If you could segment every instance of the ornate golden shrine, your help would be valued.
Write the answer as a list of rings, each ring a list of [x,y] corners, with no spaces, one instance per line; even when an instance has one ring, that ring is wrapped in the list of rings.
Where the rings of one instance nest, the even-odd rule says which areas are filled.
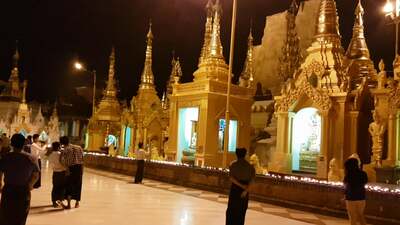
[[[194,156],[194,164],[201,166],[211,166],[220,167],[222,164],[222,156],[223,152],[219,138],[224,117],[227,87],[228,71],[228,66],[225,62],[223,55],[220,39],[220,28],[221,6],[218,0],[213,5],[210,0],[206,7],[207,13],[207,17],[205,29],[204,42],[199,61],[198,69],[194,73],[194,82],[180,84],[177,78],[173,86],[173,92],[170,98],[169,142],[168,149],[165,153],[168,159],[181,162],[184,156],[188,156],[185,152],[195,151]],[[250,143],[250,121],[251,107],[253,100],[254,91],[253,87],[252,50],[251,36],[250,34],[249,48],[244,71],[241,76],[241,86],[237,85],[232,85],[231,107],[232,120],[237,122],[236,146],[246,147],[248,150]],[[229,161],[235,159],[234,152],[230,151],[228,158]],[[184,118],[187,118],[185,123]],[[196,128],[193,127],[195,123]]]
[[[312,108],[316,109],[321,118],[321,137],[318,157],[314,160],[316,175],[322,178],[326,178],[328,174],[328,162],[333,160],[340,165],[353,153],[358,153],[364,162],[369,162],[369,151],[370,147],[368,129],[368,124],[372,121],[373,99],[371,95],[377,82],[377,75],[370,57],[368,48],[364,37],[363,16],[364,11],[360,1],[355,12],[356,18],[353,30],[353,37],[346,53],[341,46],[341,37],[339,33],[335,0],[321,0],[318,19],[316,26],[316,32],[313,43],[307,50],[308,54],[299,69],[294,73],[293,78],[288,80],[282,89],[280,96],[276,96],[275,114],[277,118],[277,146],[269,166],[270,171],[291,173],[295,164],[293,140],[293,121],[300,110],[307,108]]]
[[[99,104],[95,107],[95,111],[89,121],[88,128],[88,144],[87,148],[91,150],[99,150],[103,147],[107,145],[106,140],[109,135],[113,135],[118,139],[120,135],[121,119],[121,107],[119,102],[117,98],[117,93],[114,68],[115,64],[115,51],[113,47],[110,57],[109,71],[107,85],[103,93],[103,97]]]
[[[130,108],[125,108],[122,115],[121,128],[121,144],[120,153],[127,155],[129,150],[132,152],[137,146],[139,142],[142,142],[146,147],[152,151],[152,158],[157,159],[162,155],[163,144],[164,140],[164,132],[167,128],[168,120],[168,115],[166,110],[162,106],[160,99],[157,95],[154,83],[154,75],[152,69],[152,46],[153,36],[150,23],[150,27],[147,36],[147,46],[144,67],[141,77],[141,81],[137,95],[132,98]],[[130,129],[129,133],[126,129]],[[126,136],[130,134],[130,138]]]

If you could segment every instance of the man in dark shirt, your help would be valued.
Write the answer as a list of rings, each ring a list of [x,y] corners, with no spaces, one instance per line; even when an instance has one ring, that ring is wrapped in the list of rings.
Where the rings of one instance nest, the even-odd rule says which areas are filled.
[[[244,148],[237,148],[236,151],[237,160],[232,163],[229,168],[230,172],[230,179],[232,183],[229,195],[229,199],[226,214],[226,225],[244,225],[245,220],[245,216],[248,205],[249,196],[248,194],[249,190],[249,186],[251,182],[255,177],[255,169],[250,163],[245,160],[247,150]]]
[[[30,206],[30,192],[32,189],[39,176],[39,170],[38,165],[34,163],[34,159],[28,154],[22,151],[25,140],[24,136],[20,134],[14,134],[11,139],[11,144],[13,151],[5,155],[0,161],[0,171],[4,173],[4,178],[5,184],[2,192],[0,206],[0,224],[9,225],[25,225]]]

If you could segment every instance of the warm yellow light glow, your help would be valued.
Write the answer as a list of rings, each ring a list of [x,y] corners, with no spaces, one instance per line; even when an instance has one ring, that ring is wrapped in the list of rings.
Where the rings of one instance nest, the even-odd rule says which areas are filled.
[[[394,12],[394,7],[391,1],[388,0],[384,7],[383,8],[383,12],[387,14],[390,14]]]
[[[83,65],[81,63],[78,62],[74,63],[74,65],[75,69],[80,70],[84,69],[83,68]]]

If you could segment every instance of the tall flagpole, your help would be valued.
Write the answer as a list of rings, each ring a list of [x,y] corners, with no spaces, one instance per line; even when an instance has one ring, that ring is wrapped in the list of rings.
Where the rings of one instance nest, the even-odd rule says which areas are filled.
[[[224,147],[222,164],[223,168],[227,168],[227,161],[229,142],[229,138],[230,116],[230,109],[229,111],[230,103],[231,85],[232,73],[233,65],[234,47],[235,35],[237,7],[237,0],[233,0],[232,18],[231,27],[230,49],[229,60],[229,67],[227,87],[227,98],[226,103],[225,120],[224,141]]]

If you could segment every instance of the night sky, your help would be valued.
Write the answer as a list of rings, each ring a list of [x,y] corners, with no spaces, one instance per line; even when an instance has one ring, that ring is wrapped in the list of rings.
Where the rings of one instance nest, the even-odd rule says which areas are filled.
[[[7,80],[10,74],[12,57],[15,47],[15,40],[19,40],[21,77],[29,80],[28,99],[42,102],[53,101],[59,96],[70,95],[76,86],[91,85],[91,75],[75,72],[72,67],[73,60],[79,59],[86,63],[89,67],[98,71],[98,84],[103,86],[108,72],[108,58],[112,44],[116,49],[116,75],[119,82],[120,99],[129,99],[136,94],[145,56],[145,38],[150,18],[153,23],[154,44],[153,53],[153,69],[158,91],[163,91],[170,72],[170,65],[173,49],[180,58],[184,75],[183,81],[190,81],[196,67],[202,43],[205,18],[204,6],[208,0],[2,0],[0,4],[0,79]],[[290,5],[290,0],[238,0],[238,20],[234,70],[235,75],[240,73],[245,56],[250,20],[253,20],[253,34],[257,45],[261,42],[266,16],[285,10]],[[377,63],[383,57],[388,65],[393,61],[394,29],[385,19],[380,10],[387,0],[362,0],[366,10],[365,18],[367,39],[373,60]],[[340,18],[340,28],[343,39],[343,46],[347,47],[352,31],[356,0],[337,0],[338,11]],[[225,57],[227,59],[229,48],[231,9],[232,0],[222,0],[224,11],[221,28]]]

